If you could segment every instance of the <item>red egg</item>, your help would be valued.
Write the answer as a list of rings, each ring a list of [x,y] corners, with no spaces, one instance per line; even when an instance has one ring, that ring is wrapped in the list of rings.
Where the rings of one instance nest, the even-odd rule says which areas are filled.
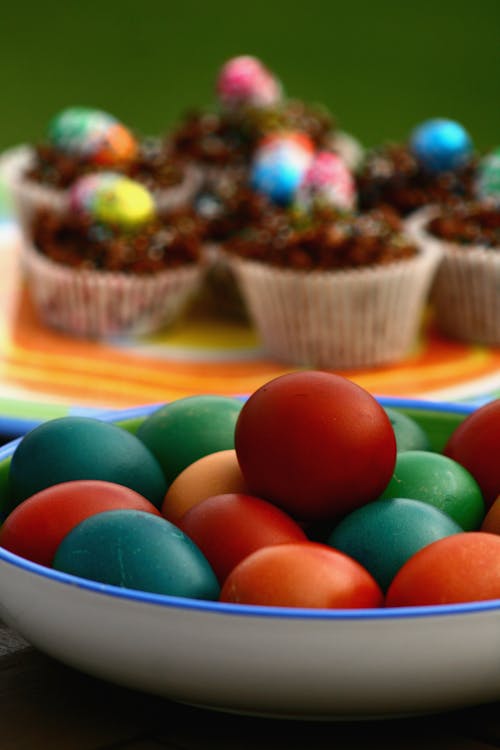
[[[144,497],[130,488],[110,482],[97,480],[75,480],[54,485],[46,488],[28,498],[18,505],[8,516],[0,529],[0,546],[22,557],[43,565],[50,566],[58,546],[62,540],[75,526],[88,517],[105,511],[123,509],[138,510],[147,512],[160,516],[158,509]]]
[[[421,549],[402,566],[394,578],[387,592],[386,605],[390,607],[436,605],[460,603],[500,598],[500,536],[485,532],[463,532],[440,539]]]
[[[245,403],[237,421],[235,433],[235,449],[242,472],[252,494],[269,500],[300,520],[316,520],[337,518],[378,497],[390,480],[396,461],[396,440],[389,418],[375,398],[358,385],[339,375],[317,371],[302,371],[281,376],[260,387]]]
[[[209,497],[188,510],[179,523],[181,528],[203,552],[221,584],[230,572],[240,561],[253,552],[263,547],[292,542],[306,541],[307,537],[301,527],[284,512],[270,503],[253,496],[239,493],[230,493]]]
[[[444,454],[458,462],[470,472],[481,488],[487,508],[491,505],[500,493],[500,398],[481,407],[468,416],[454,431],[450,437],[444,449]]]
[[[346,555],[323,544],[312,542],[303,542],[279,545],[263,548],[246,557],[228,576],[222,588],[220,596],[220,601],[255,605],[318,608],[369,608],[383,606],[382,591],[371,574],[356,561]]]

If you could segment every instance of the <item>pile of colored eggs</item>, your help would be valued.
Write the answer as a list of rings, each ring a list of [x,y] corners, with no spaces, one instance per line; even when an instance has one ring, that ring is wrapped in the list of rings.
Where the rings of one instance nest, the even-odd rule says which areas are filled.
[[[382,407],[367,391],[340,375],[304,370],[276,378],[255,391],[246,402],[229,397],[195,396],[168,403],[128,428],[90,418],[66,417],[47,422],[28,433],[15,449],[9,466],[7,514],[0,530],[0,545],[35,562],[84,578],[118,586],[169,595],[250,604],[328,608],[356,608],[436,604],[500,598],[500,468],[496,459],[500,442],[500,399],[475,411],[456,427],[441,454],[431,450],[428,435],[415,421],[396,410]]]
[[[149,222],[154,218],[156,211],[154,198],[146,187],[135,181],[116,173],[110,172],[102,172],[86,175],[78,179],[69,190],[68,203],[71,210],[79,214],[83,214],[96,222],[131,230],[138,228]]]
[[[112,115],[100,110],[82,107],[72,107],[64,110],[54,117],[48,128],[48,142],[62,152],[83,158],[91,164],[106,166],[111,166],[130,161],[136,156],[138,148],[137,141],[129,130]]]

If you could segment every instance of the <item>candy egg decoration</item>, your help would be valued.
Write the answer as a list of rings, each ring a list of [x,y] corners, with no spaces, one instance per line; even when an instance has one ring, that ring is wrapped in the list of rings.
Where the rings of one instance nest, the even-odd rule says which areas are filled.
[[[263,109],[277,105],[282,99],[282,86],[278,79],[266,68],[261,61],[251,55],[242,55],[230,59],[222,67],[219,73],[216,84],[216,91],[220,105],[224,110],[236,112],[247,109]]]
[[[289,206],[294,200],[296,192],[308,168],[312,164],[314,153],[314,146],[311,140],[306,134],[298,132],[288,132],[280,134],[274,134],[263,138],[256,150],[250,172],[250,185],[254,190],[267,196],[272,202],[282,206]]]
[[[347,211],[353,210],[356,203],[356,190],[354,178],[344,161],[339,155],[328,151],[320,151],[314,157],[304,174],[298,188],[295,202],[299,210],[308,211],[314,208],[332,208]]]
[[[84,176],[76,181],[69,191],[68,202],[71,210],[85,216],[99,224],[117,227],[122,230],[131,231],[137,230],[154,219],[156,212],[156,207],[154,199],[150,191],[139,183],[121,175],[110,172],[103,172]]]
[[[57,114],[50,123],[48,129],[48,140],[51,145],[61,151],[74,156],[79,157],[97,166],[110,166],[131,161],[137,156],[138,146],[137,141],[130,131],[112,115],[100,110],[82,107],[70,107]]]
[[[410,150],[424,169],[432,173],[441,173],[455,170],[465,166],[472,156],[473,148],[471,137],[461,124],[453,120],[442,118],[437,118],[426,121],[415,128],[410,137]]]
[[[475,189],[477,197],[481,200],[493,201],[499,203],[500,201],[500,147],[498,147],[481,159],[478,166]]]

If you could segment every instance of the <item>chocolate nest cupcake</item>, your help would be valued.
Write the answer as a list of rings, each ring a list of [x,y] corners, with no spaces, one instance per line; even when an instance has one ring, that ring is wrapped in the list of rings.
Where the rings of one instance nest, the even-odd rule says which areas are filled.
[[[473,196],[474,192],[477,164],[468,135],[458,124],[447,120],[431,120],[416,129],[407,144],[390,143],[376,148],[367,154],[364,164],[357,174],[358,204],[363,211],[383,206],[391,207],[404,217],[425,206],[453,204]]]
[[[41,319],[49,325],[77,336],[96,338],[110,336],[151,333],[171,323],[180,315],[199,287],[204,270],[201,255],[201,238],[197,231],[198,222],[187,212],[158,213],[151,195],[144,187],[120,175],[104,173],[81,178],[71,189],[69,207],[63,212],[42,208],[35,214],[31,226],[32,243],[26,243],[22,257],[29,291]]]
[[[431,298],[435,309],[436,324],[448,336],[469,342],[494,346],[500,346],[500,202],[492,201],[471,201],[452,206],[424,209],[418,212],[407,221],[407,230],[417,244],[422,247],[434,247],[441,253],[442,259],[433,285]]]
[[[30,147],[24,147],[14,150],[5,168],[6,178],[13,195],[14,201],[22,227],[26,230],[34,212],[43,207],[64,209],[68,190],[77,179],[86,175],[111,169],[143,184],[152,192],[160,209],[174,209],[187,205],[201,182],[201,173],[194,166],[174,157],[161,140],[154,138],[138,139],[131,131],[109,114],[98,110],[76,107],[64,110],[53,119],[49,126],[46,142]]]
[[[426,297],[439,256],[434,248],[418,248],[403,234],[400,220],[395,212],[388,210],[348,215],[326,209],[315,209],[309,215],[277,209],[262,216],[260,222],[226,243],[226,253],[252,318],[260,334],[265,350],[274,358],[296,365],[339,369],[375,366],[400,360],[408,354],[417,337]]]

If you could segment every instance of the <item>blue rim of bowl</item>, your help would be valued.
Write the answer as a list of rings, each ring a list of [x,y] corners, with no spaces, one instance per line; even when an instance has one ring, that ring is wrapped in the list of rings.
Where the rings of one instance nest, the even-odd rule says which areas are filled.
[[[291,619],[336,621],[341,620],[393,620],[439,616],[471,615],[484,612],[498,612],[500,608],[500,599],[455,604],[412,607],[356,609],[320,609],[243,605],[192,599],[156,594],[104,584],[64,573],[27,560],[0,547],[0,562],[21,569],[27,573],[45,578],[55,583],[78,588],[99,595],[166,608],[172,608],[202,612],[206,614],[240,616],[276,620]],[[384,397],[377,399],[383,406],[462,415],[466,416],[474,411],[477,407],[470,405]],[[159,408],[160,404],[100,414],[98,418],[107,421],[123,421],[142,417]],[[0,460],[8,458],[22,437],[0,447]]]

